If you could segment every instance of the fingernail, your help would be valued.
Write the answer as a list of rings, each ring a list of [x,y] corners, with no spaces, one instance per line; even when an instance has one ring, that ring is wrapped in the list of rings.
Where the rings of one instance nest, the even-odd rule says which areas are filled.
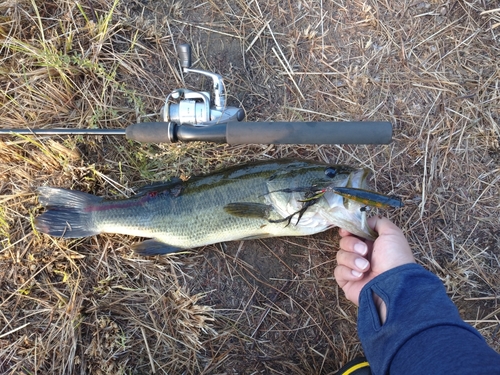
[[[356,243],[354,246],[354,251],[359,254],[361,255],[365,255],[367,250],[367,248],[366,244],[362,243]]]
[[[366,259],[362,258],[356,258],[355,261],[355,265],[359,268],[363,270],[364,270],[369,266],[369,262]]]
[[[356,270],[351,270],[352,275],[356,277],[358,277],[362,276],[362,273]]]

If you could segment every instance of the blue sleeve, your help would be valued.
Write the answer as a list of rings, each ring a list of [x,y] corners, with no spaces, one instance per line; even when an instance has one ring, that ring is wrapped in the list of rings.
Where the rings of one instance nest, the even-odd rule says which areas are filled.
[[[455,374],[500,374],[500,355],[490,348],[479,332],[462,320],[456,307],[449,298],[441,281],[434,275],[417,264],[407,264],[388,271],[370,281],[361,291],[359,300],[358,327],[359,336],[372,371],[374,375],[397,374]],[[387,304],[387,320],[382,326],[373,299],[373,294],[377,294]]]

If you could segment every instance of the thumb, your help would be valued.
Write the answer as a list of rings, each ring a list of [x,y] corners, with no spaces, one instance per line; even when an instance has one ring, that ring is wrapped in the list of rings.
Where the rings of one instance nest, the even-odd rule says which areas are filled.
[[[368,219],[368,225],[380,235],[378,236],[389,235],[399,235],[404,236],[400,228],[387,218],[378,215]]]

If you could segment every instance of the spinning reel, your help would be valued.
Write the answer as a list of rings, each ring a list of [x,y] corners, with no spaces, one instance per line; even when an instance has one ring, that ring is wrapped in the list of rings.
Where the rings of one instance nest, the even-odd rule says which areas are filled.
[[[222,76],[218,74],[203,70],[191,68],[191,48],[189,44],[182,44],[178,46],[180,62],[182,68],[185,73],[194,73],[201,74],[212,79],[213,83],[213,91],[214,97],[212,106],[211,96],[209,92],[203,91],[198,92],[185,89],[177,89],[173,91],[168,95],[164,106],[161,112],[162,121],[167,122],[173,122],[179,125],[188,124],[198,126],[207,126],[222,122],[242,121],[245,116],[243,109],[226,105],[226,96],[225,87]]]

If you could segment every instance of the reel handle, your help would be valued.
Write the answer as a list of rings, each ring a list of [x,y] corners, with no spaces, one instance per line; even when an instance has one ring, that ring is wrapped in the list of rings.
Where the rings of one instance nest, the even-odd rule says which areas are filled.
[[[188,44],[180,44],[178,47],[178,52],[179,56],[180,64],[182,68],[190,68],[192,63],[191,62],[191,46]]]

